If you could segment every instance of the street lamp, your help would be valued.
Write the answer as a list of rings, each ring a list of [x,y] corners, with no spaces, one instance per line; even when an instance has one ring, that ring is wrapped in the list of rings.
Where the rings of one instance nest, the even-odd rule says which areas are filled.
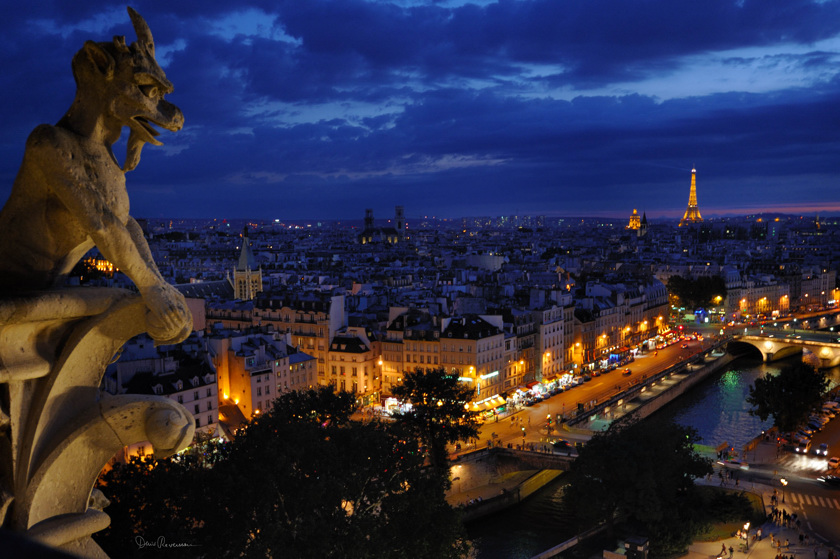
[[[745,539],[746,543],[745,544],[745,550],[749,550],[749,532],[750,522],[746,522],[744,525]]]
[[[780,482],[782,486],[782,502],[784,505],[785,501],[785,492],[784,490],[788,483],[788,481],[784,478],[780,478]]]

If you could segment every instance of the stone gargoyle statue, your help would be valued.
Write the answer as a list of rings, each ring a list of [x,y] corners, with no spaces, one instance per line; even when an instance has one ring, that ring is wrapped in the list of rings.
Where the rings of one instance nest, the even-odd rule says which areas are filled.
[[[157,456],[166,456],[189,446],[194,433],[194,419],[181,405],[163,396],[131,395],[110,396],[98,390],[105,369],[128,339],[145,331],[158,343],[179,343],[191,333],[192,319],[183,296],[162,278],[137,222],[130,215],[124,174],[137,166],[144,144],[160,145],[156,126],[175,132],[184,125],[181,110],[163,98],[174,89],[156,60],[154,43],[149,27],[139,13],[127,8],[138,40],[129,46],[120,35],[109,42],[86,42],[71,61],[78,92],[69,110],[56,125],[38,125],[27,140],[23,161],[9,197],[0,214],[0,527],[88,558],[106,556],[89,535],[106,527],[111,519],[101,510],[103,499],[92,487],[101,469],[123,446],[150,440]],[[140,294],[115,288],[63,287],[69,272],[93,246],[134,282]],[[128,126],[127,154],[121,167],[111,148]]]

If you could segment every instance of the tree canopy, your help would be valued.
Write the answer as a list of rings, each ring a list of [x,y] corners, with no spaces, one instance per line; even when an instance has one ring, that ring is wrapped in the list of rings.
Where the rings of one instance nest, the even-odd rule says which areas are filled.
[[[570,472],[570,481],[564,496],[564,504],[570,517],[576,518],[581,529],[604,522],[612,530],[617,519],[636,526],[650,537],[652,554],[662,555],[683,550],[690,543],[694,528],[701,520],[692,504],[700,500],[693,480],[712,472],[711,462],[696,453],[693,445],[699,441],[696,430],[669,422],[629,422],[619,421],[612,424],[608,430],[597,434],[583,447]]]
[[[781,432],[793,432],[799,424],[803,423],[810,413],[819,406],[829,385],[829,380],[825,372],[819,370],[804,362],[799,362],[795,366],[783,367],[777,375],[768,374],[756,379],[753,385],[749,387],[749,394],[746,400],[751,406],[750,414],[757,416],[763,421],[772,416],[774,425]]]
[[[696,279],[688,279],[678,275],[674,275],[669,278],[667,285],[669,293],[677,297],[683,307],[688,309],[707,308],[715,305],[714,299],[719,296],[722,300],[728,294],[722,276],[700,277]]]
[[[402,383],[392,390],[394,396],[411,404],[411,409],[396,416],[398,420],[427,447],[432,465],[438,469],[445,469],[448,465],[446,445],[478,436],[478,429],[480,422],[477,412],[471,411],[467,405],[476,393],[472,387],[458,380],[457,375],[449,374],[443,368],[429,369],[416,368],[414,372],[408,372],[404,375]]]
[[[354,397],[325,388],[281,395],[273,408],[243,428],[232,442],[206,447],[213,459],[200,461],[188,455],[153,462],[136,459],[104,475],[102,490],[112,502],[108,508],[113,524],[95,538],[111,556],[143,555],[134,542],[138,535],[151,542],[159,537],[199,546],[175,552],[216,557],[293,557],[298,558],[391,557],[462,558],[468,549],[457,514],[445,501],[444,494],[449,478],[426,466],[416,438],[399,422],[351,421]]]

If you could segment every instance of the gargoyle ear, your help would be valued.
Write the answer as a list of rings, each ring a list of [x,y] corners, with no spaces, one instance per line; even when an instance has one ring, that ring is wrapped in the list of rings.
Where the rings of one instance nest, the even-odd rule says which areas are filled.
[[[108,52],[95,42],[91,41],[86,41],[83,47],[84,54],[87,59],[95,69],[107,79],[113,78],[115,66],[115,60]]]
[[[125,36],[114,36],[113,41],[114,45],[118,52],[123,53],[129,53],[129,49],[125,41]]]

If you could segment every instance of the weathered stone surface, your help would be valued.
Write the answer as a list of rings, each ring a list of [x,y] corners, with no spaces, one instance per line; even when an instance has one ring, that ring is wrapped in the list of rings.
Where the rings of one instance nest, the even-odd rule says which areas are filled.
[[[188,336],[191,327],[190,314],[182,295],[164,280],[154,262],[140,227],[129,214],[129,201],[125,183],[125,171],[135,168],[144,143],[160,144],[152,123],[169,130],[179,130],[184,123],[181,111],[162,97],[173,88],[154,58],[154,45],[148,28],[140,16],[130,10],[139,41],[127,47],[123,37],[104,43],[87,42],[73,58],[73,69],[78,88],[73,104],[58,124],[37,126],[28,139],[23,161],[9,199],[0,213],[0,294],[22,293],[60,287],[73,267],[94,244],[104,256],[135,282],[148,307],[147,331],[158,342],[175,343]],[[127,125],[130,129],[127,158],[122,169],[118,164],[111,148]]]
[[[184,125],[180,110],[162,98],[173,88],[155,59],[153,38],[144,20],[128,8],[139,41],[127,46],[122,36],[104,44],[88,41],[72,60],[78,90],[73,104],[56,126],[40,125],[28,138],[23,162],[8,201],[0,213],[0,526],[85,557],[105,557],[89,535],[108,526],[107,499],[92,487],[100,470],[117,451],[135,442],[150,441],[158,455],[166,456],[187,447],[194,434],[194,419],[182,406],[164,397],[101,394],[99,388],[104,369],[129,338],[146,331],[159,343],[180,343],[190,332],[192,320],[183,297],[161,277],[137,223],[130,215],[124,175],[136,166],[145,143],[160,145],[152,123],[174,132]],[[136,283],[140,295],[115,288],[62,288],[68,273],[93,245]],[[121,168],[111,149],[125,125],[130,128],[127,157]]]

